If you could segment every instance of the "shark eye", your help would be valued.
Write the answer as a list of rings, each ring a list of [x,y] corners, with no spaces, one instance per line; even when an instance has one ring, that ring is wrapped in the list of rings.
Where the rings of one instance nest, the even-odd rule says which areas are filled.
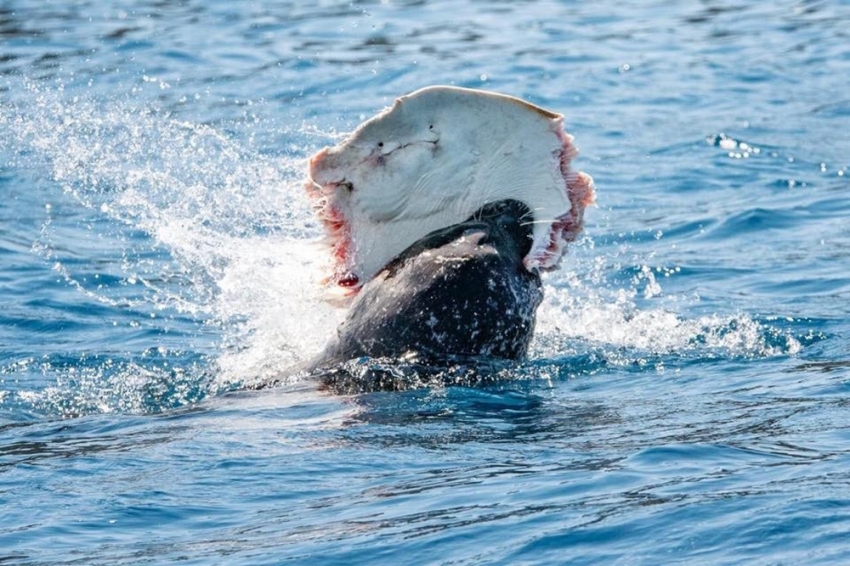
[[[380,148],[383,148],[384,147],[384,143],[382,142],[380,142],[376,145]]]

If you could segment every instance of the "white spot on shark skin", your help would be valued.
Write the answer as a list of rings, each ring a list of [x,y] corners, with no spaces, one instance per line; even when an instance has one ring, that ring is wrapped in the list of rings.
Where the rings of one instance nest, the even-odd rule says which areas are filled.
[[[453,265],[451,264],[457,265],[465,263],[470,261],[474,258],[463,256],[444,256],[442,255],[435,258],[435,263],[438,265],[447,265],[445,264]]]
[[[522,200],[533,212],[533,247],[524,262],[528,269],[551,269],[557,266],[567,246],[582,229],[584,208],[594,199],[593,179],[569,166],[576,153],[571,136],[563,131],[563,117],[514,97],[491,92],[444,86],[427,87],[397,99],[393,105],[362,124],[338,146],[325,148],[312,157],[305,187],[328,234],[334,263],[331,281],[354,292],[401,251],[430,232],[462,222],[487,203],[505,199]]]

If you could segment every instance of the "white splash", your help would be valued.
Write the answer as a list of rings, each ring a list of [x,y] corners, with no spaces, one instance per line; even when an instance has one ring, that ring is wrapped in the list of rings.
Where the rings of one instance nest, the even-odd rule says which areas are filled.
[[[553,358],[576,353],[576,348],[581,350],[598,349],[614,365],[640,363],[647,355],[683,357],[757,358],[798,353],[802,346],[791,334],[780,333],[744,313],[703,315],[691,319],[679,312],[699,302],[698,297],[666,297],[653,269],[645,264],[636,266],[636,274],[626,287],[611,286],[607,281],[608,263],[618,263],[621,258],[607,258],[592,250],[585,249],[592,241],[586,239],[577,246],[574,263],[547,278],[544,300],[538,312],[536,332],[530,355],[541,358]],[[679,271],[674,268],[666,272],[674,274]]]
[[[59,90],[26,83],[29,94],[26,107],[0,106],[0,126],[11,134],[2,144],[14,151],[13,166],[49,177],[93,216],[105,216],[151,235],[147,251],[166,247],[177,266],[144,260],[139,250],[125,249],[122,273],[128,283],[145,285],[156,310],[171,309],[195,315],[220,327],[223,336],[221,352],[217,360],[219,385],[278,377],[285,368],[319,351],[336,324],[337,313],[319,297],[317,279],[323,256],[311,244],[320,234],[302,192],[303,158],[270,157],[251,150],[209,126],[189,123],[129,101],[100,101],[68,96]],[[114,307],[122,303],[79,280],[54,255],[49,223],[37,246],[68,283]]]

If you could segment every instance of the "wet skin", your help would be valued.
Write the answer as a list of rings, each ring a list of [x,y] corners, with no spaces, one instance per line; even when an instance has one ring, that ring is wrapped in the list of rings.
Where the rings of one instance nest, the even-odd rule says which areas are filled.
[[[412,359],[421,364],[443,364],[459,360],[519,360],[526,355],[534,328],[536,310],[543,298],[539,274],[525,269],[522,263],[532,244],[532,218],[527,206],[517,201],[505,200],[486,205],[464,222],[428,234],[396,257],[359,291],[335,337],[320,356],[308,364],[308,371],[315,373],[360,358]]]

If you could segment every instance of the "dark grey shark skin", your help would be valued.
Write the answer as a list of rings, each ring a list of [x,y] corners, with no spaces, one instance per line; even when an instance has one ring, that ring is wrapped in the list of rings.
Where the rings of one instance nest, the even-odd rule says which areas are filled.
[[[542,285],[538,273],[527,270],[522,262],[532,245],[532,214],[524,204],[512,199],[486,205],[464,222],[428,234],[396,257],[359,291],[337,333],[320,356],[305,365],[306,372],[325,378],[327,385],[340,377],[339,367],[349,361],[363,358],[412,360],[422,368],[432,364],[443,366],[459,361],[492,360],[518,360],[525,357],[533,334],[536,310],[542,299]]]

